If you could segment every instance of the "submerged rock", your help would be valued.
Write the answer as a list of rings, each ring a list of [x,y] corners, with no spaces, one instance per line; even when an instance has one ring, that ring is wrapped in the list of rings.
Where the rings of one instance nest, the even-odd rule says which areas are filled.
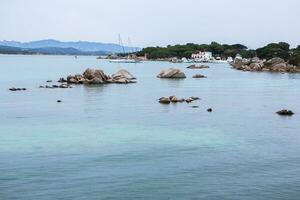
[[[197,74],[192,77],[194,78],[208,78],[206,76],[199,74]]]
[[[211,68],[207,65],[202,65],[198,66],[194,64],[189,66],[186,68],[191,69],[206,69]]]
[[[39,86],[39,88],[56,89],[59,88],[72,88],[69,84],[65,83],[60,84],[62,85],[53,85]]]
[[[180,99],[175,96],[170,96],[169,99],[172,103],[180,103],[185,101],[185,99],[181,98]]]
[[[179,98],[175,96],[171,96],[169,97],[161,97],[159,100],[160,103],[165,104],[176,103],[180,103],[185,102],[190,103],[192,102],[201,99],[198,97],[189,97],[188,99],[180,98]]]
[[[290,110],[284,109],[285,110],[281,110],[277,112],[278,115],[285,116],[290,116],[294,115],[294,112]]]
[[[212,112],[213,111],[212,108],[208,108],[207,111],[208,112]]]
[[[200,100],[200,98],[198,97],[190,97],[190,99],[195,100]]]
[[[8,89],[11,91],[22,91],[23,90],[24,91],[28,89],[24,88],[17,88],[13,87]]]
[[[62,78],[59,79],[58,82],[63,83],[67,82],[67,80],[62,77]]]
[[[171,102],[169,98],[165,97],[161,97],[159,100],[159,103],[164,104],[170,104]]]
[[[176,68],[171,68],[163,70],[157,75],[157,78],[172,78],[177,79],[186,78],[186,76],[180,69]]]

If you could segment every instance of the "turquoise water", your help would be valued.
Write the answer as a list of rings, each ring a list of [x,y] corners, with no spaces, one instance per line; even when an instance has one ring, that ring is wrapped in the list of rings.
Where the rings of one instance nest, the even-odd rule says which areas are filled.
[[[228,64],[212,64],[210,69],[198,70],[186,70],[187,64],[173,64],[165,62],[147,62],[140,64],[125,64],[109,63],[104,60],[97,60],[93,57],[51,56],[0,56],[0,200],[21,199],[32,200],[73,199],[209,199],[300,199],[300,74],[251,73],[232,70]],[[122,68],[128,69],[138,80],[138,84],[122,85],[79,86],[69,89],[40,89],[38,85],[46,85],[45,80],[56,80],[60,77],[83,72],[86,67],[98,67],[111,74]],[[155,78],[160,70],[172,66],[178,67],[186,72],[188,78],[184,80],[163,80]],[[202,100],[189,104],[162,105],[157,102],[158,97],[173,95],[180,97],[199,96]],[[275,112],[284,108],[292,109],[297,114],[292,117],[278,117]],[[7,88],[14,87],[27,87],[28,91],[10,92]],[[208,79],[191,79],[192,75],[199,73],[206,75]],[[212,113],[205,112],[210,107],[214,109]],[[59,98],[63,103],[55,103]],[[197,104],[200,108],[190,108]]]

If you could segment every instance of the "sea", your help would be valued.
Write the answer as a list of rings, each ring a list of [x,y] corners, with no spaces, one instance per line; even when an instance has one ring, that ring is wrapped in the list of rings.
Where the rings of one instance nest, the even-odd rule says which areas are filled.
[[[296,200],[300,199],[300,74],[257,72],[244,72],[233,69],[229,64],[208,64],[211,68],[198,70],[187,69],[188,63],[177,63],[146,61],[134,64],[114,63],[91,56],[74,56],[16,55],[0,55],[0,200],[54,200],[145,199],[181,199],[250,200],[281,199]],[[138,79],[136,84],[77,85],[67,89],[56,89],[38,88],[42,86],[56,84],[58,79],[73,74],[82,74],[86,68],[102,69],[107,74],[112,74],[121,69],[126,69]],[[159,72],[170,67],[180,68],[186,75],[187,79],[173,80],[155,78]],[[197,96],[201,100],[190,103],[181,103],[164,105],[157,102],[160,97],[173,95],[182,98]],[[290,117],[282,117],[275,113],[282,108],[291,110],[296,114]],[[28,88],[26,91],[8,91],[12,87]],[[196,74],[203,74],[208,78],[198,79],[191,78]],[[207,112],[207,108],[212,108],[213,112]]]

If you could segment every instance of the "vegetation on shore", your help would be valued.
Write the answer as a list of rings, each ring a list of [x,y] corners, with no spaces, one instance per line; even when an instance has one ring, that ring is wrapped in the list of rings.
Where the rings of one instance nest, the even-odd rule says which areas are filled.
[[[210,51],[216,57],[220,57],[225,60],[228,57],[235,57],[238,53],[244,58],[252,58],[257,56],[261,59],[270,59],[274,57],[278,57],[282,58],[287,61],[291,64],[295,65],[300,66],[300,46],[296,47],[298,48],[291,49],[289,44],[284,42],[275,43],[271,43],[261,48],[255,49],[249,49],[245,45],[239,44],[227,45],[229,44],[220,44],[216,42],[212,42],[211,44],[196,44],[190,43],[183,45],[169,45],[166,47],[147,47],[138,52],[138,56],[142,56],[147,54],[149,59],[155,59],[176,57],[181,58],[185,57],[189,58],[194,53],[201,51]]]

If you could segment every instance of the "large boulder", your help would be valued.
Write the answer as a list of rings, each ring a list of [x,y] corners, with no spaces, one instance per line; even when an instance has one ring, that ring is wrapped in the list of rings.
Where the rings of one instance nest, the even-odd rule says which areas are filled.
[[[162,97],[159,99],[159,103],[164,104],[170,104],[171,102],[169,98],[167,97]]]
[[[251,63],[249,66],[251,70],[256,71],[261,71],[262,69],[261,64],[257,63]]]
[[[264,61],[261,60],[259,60],[261,59],[257,57],[254,57],[251,59],[251,63],[262,63]]]
[[[159,78],[186,78],[186,76],[180,69],[174,68],[168,68],[170,69],[163,70],[156,76]]]
[[[279,72],[285,72],[287,69],[287,64],[285,63],[277,63],[279,64],[274,64],[271,68],[272,71]]]
[[[116,73],[111,76],[114,80],[117,80],[123,78],[128,80],[132,80],[136,79],[135,77],[126,70],[124,69],[122,69],[120,70]]]
[[[243,65],[243,59],[239,57],[236,57],[234,60],[233,64],[232,65],[234,68],[241,69]]]
[[[270,59],[264,63],[268,66],[273,66],[277,64],[285,63],[285,61],[281,58],[277,57],[273,57],[275,58]]]
[[[84,78],[88,80],[94,80],[92,79],[96,78],[102,81],[102,82],[106,82],[106,81],[109,77],[102,71],[104,70],[96,69],[92,69],[88,68],[88,70],[87,68],[83,74]]]

